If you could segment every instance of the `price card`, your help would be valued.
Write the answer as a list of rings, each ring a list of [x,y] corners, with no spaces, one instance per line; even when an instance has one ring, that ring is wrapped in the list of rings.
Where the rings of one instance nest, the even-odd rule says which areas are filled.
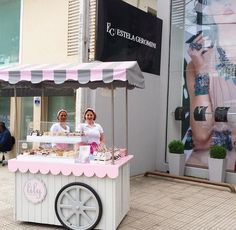
[[[80,146],[79,149],[79,154],[78,158],[75,159],[75,162],[80,163],[88,163],[89,161],[90,149],[90,145],[82,145],[84,146]]]

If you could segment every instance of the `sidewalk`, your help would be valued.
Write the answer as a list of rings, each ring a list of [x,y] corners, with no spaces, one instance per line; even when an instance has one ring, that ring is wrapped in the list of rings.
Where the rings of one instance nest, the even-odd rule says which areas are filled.
[[[199,184],[158,177],[148,177],[138,176],[131,178],[131,208],[128,214],[118,228],[120,230],[174,230],[178,229],[185,230],[236,230],[236,193],[231,193],[229,189],[225,188],[221,188],[214,186]],[[14,174],[9,172],[6,165],[5,167],[0,166],[0,179],[1,183],[0,190],[0,230],[28,230],[32,229],[37,230],[55,229],[62,230],[62,227],[18,222],[13,221],[14,191]]]

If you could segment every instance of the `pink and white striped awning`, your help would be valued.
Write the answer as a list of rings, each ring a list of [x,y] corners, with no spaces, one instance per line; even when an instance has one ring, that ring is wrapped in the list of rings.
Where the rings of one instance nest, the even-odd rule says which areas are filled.
[[[29,82],[34,84],[38,84],[44,82],[52,82],[55,84],[63,84],[67,82],[74,82],[74,88],[83,87],[83,86],[92,88],[101,87],[106,87],[107,84],[114,83],[114,87],[126,86],[130,88],[135,87],[144,88],[144,78],[142,73],[136,61],[127,61],[123,62],[95,62],[76,64],[45,65],[22,65],[18,64],[5,66],[0,67],[0,82],[6,82],[12,85],[19,84],[23,82]]]

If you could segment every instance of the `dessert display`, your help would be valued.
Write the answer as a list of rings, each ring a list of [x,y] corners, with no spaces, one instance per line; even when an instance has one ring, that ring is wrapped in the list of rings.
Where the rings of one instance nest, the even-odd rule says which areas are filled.
[[[18,152],[20,157],[27,157],[31,156],[44,157],[57,157],[61,158],[62,157],[75,159],[75,162],[82,163],[87,163],[110,164],[112,160],[112,156],[114,152],[114,160],[117,160],[127,155],[127,150],[125,149],[113,148],[115,149],[109,148],[104,144],[97,145],[95,142],[87,145],[87,149],[85,152],[82,147],[79,143],[85,143],[86,135],[82,132],[50,132],[52,131],[43,132],[39,130],[34,130],[27,136],[27,140],[19,142],[19,147]]]
[[[112,159],[112,153],[110,152],[99,152],[95,151],[93,155],[94,157],[94,161],[107,161]]]
[[[37,148],[32,148],[22,149],[22,152],[21,150],[20,155],[27,156],[32,155],[37,156],[41,156],[58,157],[75,157],[76,153],[76,151],[72,150],[61,149],[50,147],[52,148],[42,147],[41,146]]]
[[[43,132],[39,130],[34,130],[30,132],[30,135],[33,136],[42,136],[43,134]]]
[[[34,131],[30,132],[30,136],[83,136],[85,135],[83,131],[81,132],[82,131],[68,132],[53,132],[49,131],[43,132],[39,130],[32,130]]]
[[[107,164],[111,162],[112,158],[112,148],[107,148],[106,145],[99,145],[93,152],[91,157],[90,155],[90,162],[93,163],[102,163]],[[122,153],[119,148],[114,148],[114,160],[116,160],[121,159],[119,158],[126,156],[123,153],[124,150],[122,148]]]
[[[26,139],[28,142],[39,143],[46,143],[48,142],[53,144],[60,145],[63,143],[72,144],[76,144],[82,142],[86,142],[86,137],[84,133],[85,132],[55,132],[49,131],[41,132],[37,130],[32,132],[31,131],[30,135],[27,135]]]

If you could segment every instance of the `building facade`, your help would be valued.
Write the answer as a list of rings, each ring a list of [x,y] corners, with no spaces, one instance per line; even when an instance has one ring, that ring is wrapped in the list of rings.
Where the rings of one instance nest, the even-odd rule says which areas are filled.
[[[190,93],[187,82],[190,72],[188,68],[191,62],[191,51],[188,46],[193,42],[195,34],[204,30],[205,48],[215,50],[219,43],[233,51],[235,47],[232,33],[223,41],[210,36],[215,33],[220,33],[218,27],[223,30],[225,25],[226,31],[234,31],[234,26],[236,22],[232,16],[227,18],[214,17],[214,15],[233,15],[235,2],[231,1],[220,1],[142,0],[127,0],[126,2],[151,14],[155,14],[163,20],[160,75],[145,73],[145,90],[134,89],[128,92],[128,134],[129,152],[135,156],[131,164],[131,174],[136,175],[152,170],[168,171],[168,153],[167,146],[169,141],[173,139],[181,139],[185,144],[185,153],[187,158],[185,175],[208,178],[207,161],[207,151],[195,151],[193,140],[195,138],[194,121],[193,116],[195,107],[206,108],[206,100],[191,108]],[[0,16],[5,18],[0,21],[0,29],[5,32],[0,35],[0,64],[19,62],[23,64],[85,62],[94,60],[96,21],[95,23],[96,0],[69,0],[65,1],[51,0],[1,0]],[[106,144],[111,146],[111,96],[109,91],[105,89],[89,90],[80,88],[73,96],[61,97],[12,97],[0,97],[0,118],[7,123],[13,133],[17,124],[19,132],[15,134],[19,139],[24,139],[27,132],[30,128],[36,128],[41,121],[55,121],[58,108],[66,108],[69,112],[69,120],[75,126],[80,121],[83,109],[87,106],[94,107],[97,111],[99,123],[103,124],[106,135]],[[117,147],[125,146],[125,107],[124,90],[118,88],[115,92],[115,138]],[[205,133],[217,133],[221,136],[228,132],[234,138],[234,115],[228,118],[228,123],[224,121],[214,122],[214,127],[209,127],[208,116],[205,121],[198,121],[197,126],[201,132],[200,136]],[[234,108],[235,96],[232,94],[220,103],[209,106],[213,109],[208,113],[214,116],[216,108],[220,107],[223,112],[228,108],[231,114],[235,113]],[[233,166],[235,161],[234,146],[232,150],[228,150],[231,163],[228,167],[226,182],[236,183],[236,178]],[[178,107],[182,112],[178,118],[175,113]],[[219,62],[218,69],[210,68],[219,74]],[[234,76],[228,76],[223,79],[234,79]],[[231,25],[231,29],[228,29],[227,23]],[[15,106],[15,99],[19,106]],[[231,145],[235,142],[231,138]],[[235,56],[231,53],[231,58]],[[206,127],[206,132],[202,131]]]
[[[93,50],[92,44],[94,27],[94,17],[96,6],[96,1],[92,0],[68,0],[64,1],[50,0],[13,0],[9,1],[1,0],[1,10],[6,13],[7,20],[3,20],[8,24],[0,27],[1,31],[5,28],[12,28],[13,34],[9,31],[6,31],[6,38],[2,36],[1,57],[1,64],[17,63],[26,64],[42,64],[67,63],[93,61],[91,54]],[[98,114],[98,121],[103,124],[106,134],[106,139],[108,146],[111,142],[111,127],[109,113],[110,115],[110,93],[105,89],[92,90],[80,89],[72,96],[60,96],[44,97],[42,92],[42,97],[17,97],[17,92],[15,97],[0,97],[0,115],[17,139],[24,139],[29,130],[40,128],[39,124],[43,121],[52,122],[56,120],[56,113],[61,108],[66,109],[69,113],[69,122],[75,127],[80,120],[82,112],[87,105],[95,108]],[[134,143],[129,146],[134,153],[138,149],[137,155],[133,168],[133,175],[148,169],[154,169],[155,165],[156,145],[152,145],[153,137],[139,148],[137,144],[137,139],[143,138],[143,135],[136,136],[133,134],[140,134],[140,132],[130,132],[129,143]],[[129,102],[130,106],[129,111],[138,115],[139,120],[129,120],[130,128],[136,126],[136,122],[140,123],[139,127],[145,130],[148,126],[148,121],[142,122],[143,114],[140,114],[140,103],[145,104],[145,92],[135,90],[129,93]],[[124,105],[124,92],[117,89],[115,97],[117,107],[120,105],[116,118],[117,122],[116,127],[122,127],[116,133],[116,137],[117,141],[116,146],[121,147],[125,145],[124,131],[125,127],[123,111],[125,110]],[[149,1],[141,0],[130,0],[125,2],[152,14],[156,14],[156,0]],[[144,149],[151,154],[146,161],[143,153]],[[156,98],[152,94],[153,90],[147,89],[150,98]],[[8,40],[15,43],[6,44]],[[156,77],[152,76],[150,78],[156,81]],[[146,149],[146,144],[150,146],[149,150]],[[14,157],[15,151],[10,156]],[[6,51],[4,47],[9,47]],[[150,83],[151,86],[157,85]],[[13,51],[11,47],[15,47]]]

